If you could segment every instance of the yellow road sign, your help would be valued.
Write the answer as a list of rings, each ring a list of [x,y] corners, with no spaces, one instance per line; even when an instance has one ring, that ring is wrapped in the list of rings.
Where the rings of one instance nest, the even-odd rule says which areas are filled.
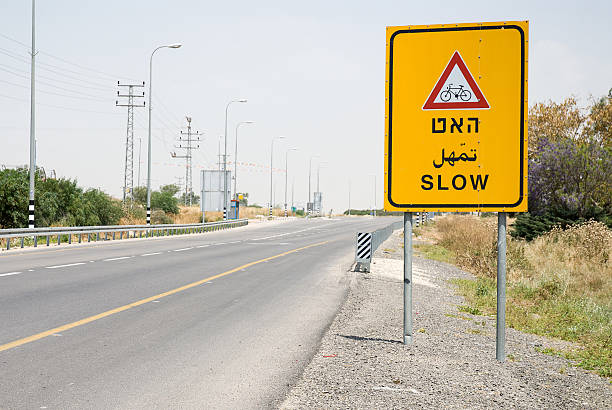
[[[527,211],[527,59],[528,21],[393,27],[387,27],[386,103],[385,130],[385,209],[391,211],[445,210],[450,211]]]

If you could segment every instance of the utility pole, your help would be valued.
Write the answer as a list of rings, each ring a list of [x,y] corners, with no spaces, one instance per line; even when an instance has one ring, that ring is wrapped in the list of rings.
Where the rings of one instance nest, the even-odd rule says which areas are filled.
[[[292,213],[293,215],[294,201],[294,190],[295,176],[293,176],[292,179],[292,186],[291,201],[291,205]]]
[[[199,148],[200,137],[201,133],[197,131],[193,134],[191,127],[192,117],[186,116],[187,124],[188,122],[187,133],[181,130],[178,142],[179,145],[174,147],[176,148],[185,150],[185,155],[177,156],[175,152],[171,153],[172,158],[183,158],[186,160],[185,183],[185,205],[192,205],[192,150]],[[187,201],[188,196],[189,200]]]
[[[28,227],[31,229],[35,227],[34,209],[35,207],[35,183],[36,161],[35,121],[35,54],[35,0],[32,0],[32,10],[31,61],[31,99],[30,104],[31,113],[30,124],[30,148],[29,181],[29,204],[28,211],[29,215],[28,220]]]
[[[140,94],[134,94],[134,87],[144,87],[145,83],[139,84],[121,84],[118,80],[117,87],[127,87],[127,94],[123,94],[119,91],[117,91],[117,98],[127,98],[127,104],[119,104],[119,101],[116,101],[116,107],[127,107],[127,128],[126,139],[125,162],[124,174],[123,197],[123,203],[126,204],[126,200],[129,199],[130,203],[130,207],[133,206],[134,197],[133,194],[133,183],[134,171],[133,167],[134,147],[134,126],[133,128],[134,120],[133,121],[134,114],[133,110],[136,106],[140,108],[145,107],[145,103],[139,104],[134,103],[134,98],[144,98],[144,91]],[[129,193],[129,197],[126,198],[126,193]]]
[[[139,147],[138,166],[138,179],[137,184],[138,182],[138,187],[142,186],[140,185],[141,179],[140,179],[141,161],[141,148],[142,138],[139,137]]]
[[[351,213],[351,203],[350,205],[351,199],[351,182],[349,179],[348,190],[348,214],[350,217]]]

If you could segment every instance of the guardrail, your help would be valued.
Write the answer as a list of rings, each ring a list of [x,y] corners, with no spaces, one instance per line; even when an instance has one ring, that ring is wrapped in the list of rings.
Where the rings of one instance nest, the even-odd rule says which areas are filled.
[[[370,232],[361,232],[357,233],[355,257],[355,271],[359,271],[370,272],[370,266],[373,255],[377,249],[394,231],[403,227],[403,221],[397,221],[383,228]],[[417,227],[433,219],[435,214],[430,212],[415,212],[413,215],[413,222]]]
[[[170,224],[148,225],[126,225],[104,226],[61,227],[39,228],[0,229],[0,239],[6,239],[6,249],[9,250],[11,246],[11,239],[21,238],[20,247],[23,248],[26,238],[32,238],[34,247],[37,247],[39,237],[46,237],[46,246],[50,246],[51,238],[57,236],[57,245],[61,245],[63,236],[68,238],[64,241],[71,245],[73,236],[77,237],[78,243],[86,242],[105,240],[144,238],[199,233],[232,228],[247,225],[248,219],[192,224]],[[108,234],[112,234],[110,239]]]

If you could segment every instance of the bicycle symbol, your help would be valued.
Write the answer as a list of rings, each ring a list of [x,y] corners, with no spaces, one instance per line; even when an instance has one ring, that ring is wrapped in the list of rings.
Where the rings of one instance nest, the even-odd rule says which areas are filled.
[[[471,93],[469,90],[465,90],[463,85],[459,85],[458,87],[452,87],[452,84],[448,84],[447,89],[440,93],[440,99],[444,102],[450,101],[453,96],[457,99],[461,99],[463,101],[469,101],[471,98]]]

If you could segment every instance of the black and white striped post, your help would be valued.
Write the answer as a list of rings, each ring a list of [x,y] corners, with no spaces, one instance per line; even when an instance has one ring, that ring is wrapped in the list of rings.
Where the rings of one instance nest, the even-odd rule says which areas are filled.
[[[372,233],[365,232],[357,233],[356,262],[356,270],[361,272],[362,268],[365,272],[370,272],[370,266],[372,254]]]
[[[29,216],[28,227],[32,230],[35,226],[35,202],[32,198],[29,201],[29,212],[28,210]]]
[[[151,209],[149,205],[147,208],[146,224],[148,225],[151,225]]]
[[[272,205],[271,203],[269,206],[269,217],[272,218],[273,214],[273,210]]]
[[[223,219],[224,221],[227,220],[227,209],[225,206],[223,209]]]

